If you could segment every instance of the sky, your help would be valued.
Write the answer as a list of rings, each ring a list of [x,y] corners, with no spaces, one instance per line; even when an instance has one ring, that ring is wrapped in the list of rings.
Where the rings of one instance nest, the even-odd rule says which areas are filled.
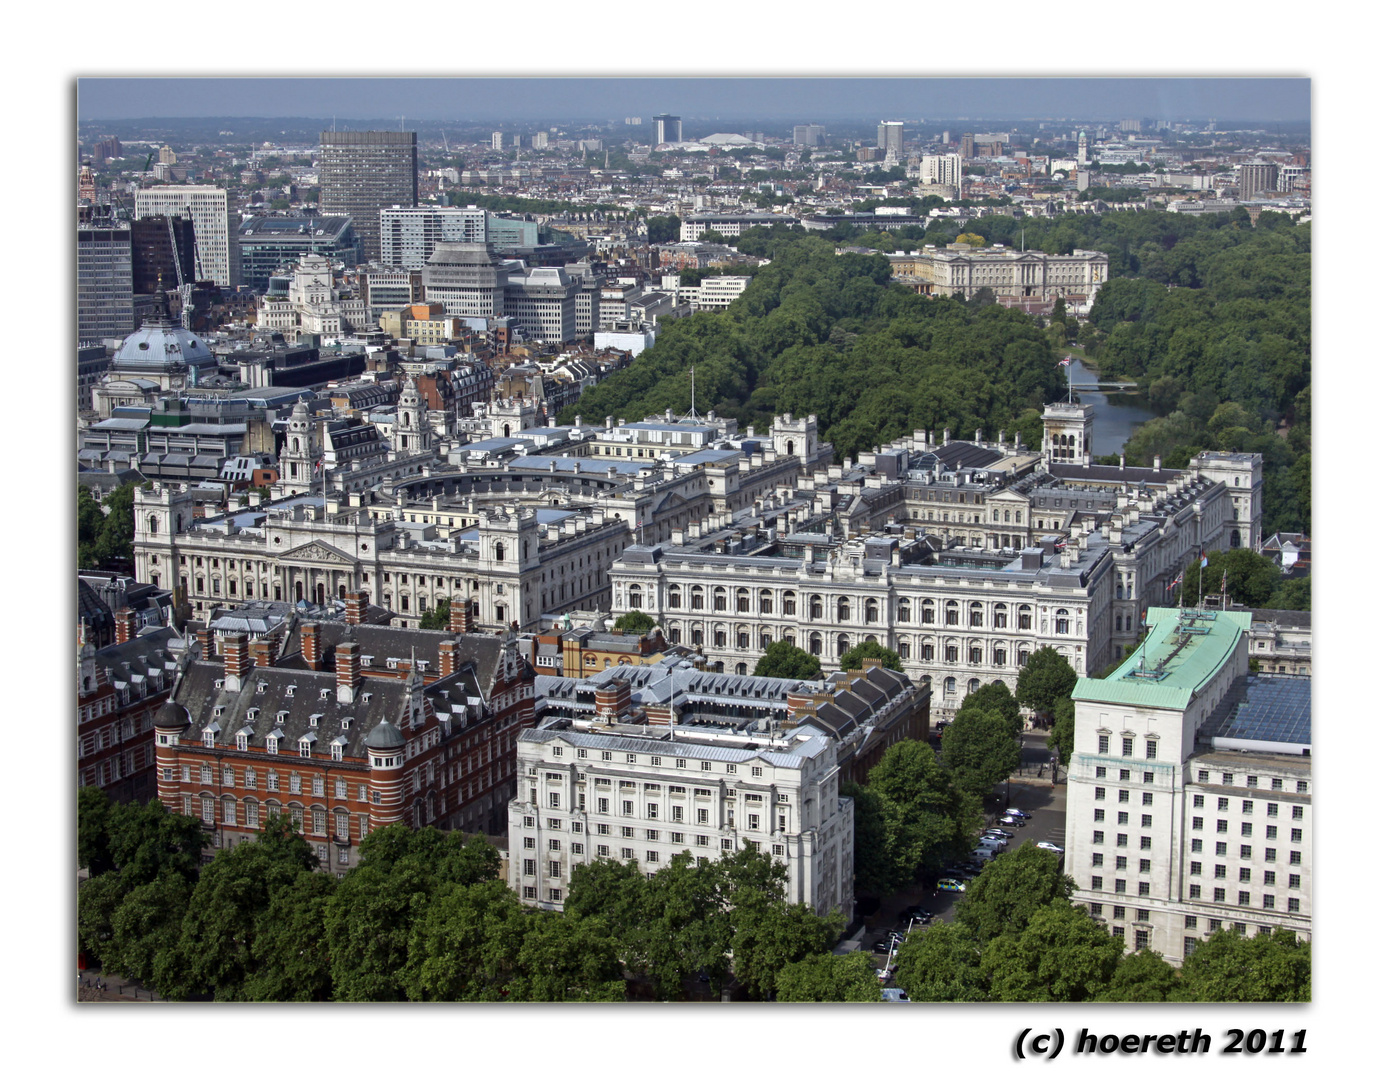
[[[167,117],[330,117],[368,119],[403,116],[408,120],[605,120],[667,112],[691,118],[739,118],[811,122],[840,119],[894,119],[915,120],[1065,118],[1118,120],[1126,117],[1181,120],[1205,119],[1308,123],[1311,115],[1311,80],[1298,77],[1276,78],[780,78],[404,78],[383,76],[368,78],[179,78],[107,77],[78,78],[77,115],[79,120]]]

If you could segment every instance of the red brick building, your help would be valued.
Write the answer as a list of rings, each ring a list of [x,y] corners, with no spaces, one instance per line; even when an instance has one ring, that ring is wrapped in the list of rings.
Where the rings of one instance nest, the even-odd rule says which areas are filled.
[[[314,848],[324,867],[342,873],[356,863],[358,844],[370,831],[396,822],[497,833],[506,828],[506,804],[515,792],[515,745],[518,732],[534,724],[534,671],[519,653],[514,638],[468,633],[462,604],[450,631],[428,631],[361,624],[367,598],[361,593],[349,596],[347,623],[297,623],[282,638],[200,634],[202,658],[184,664],[169,700],[155,720],[159,797],[172,810],[201,816],[215,849],[253,837],[270,813],[288,813]]]
[[[151,628],[136,633],[137,615],[128,608],[115,612],[115,643],[96,650],[84,623],[79,622],[78,676],[78,786],[100,786],[115,801],[146,801],[155,795],[154,715],[168,696],[185,642],[172,627]]]

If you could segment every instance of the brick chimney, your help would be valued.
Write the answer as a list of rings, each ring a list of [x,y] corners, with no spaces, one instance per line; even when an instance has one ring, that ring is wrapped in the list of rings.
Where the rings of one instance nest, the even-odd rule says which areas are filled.
[[[475,627],[471,600],[455,597],[450,599],[450,619],[449,630],[453,633],[472,633]]]
[[[595,702],[596,710],[600,718],[610,709],[616,720],[631,709],[631,690],[630,683],[623,679],[615,678],[607,686],[595,689]]]
[[[305,662],[310,669],[316,671],[321,669],[320,658],[321,654],[320,635],[320,629],[317,623],[307,622],[300,625],[300,647]]]
[[[367,591],[360,591],[350,592],[346,595],[346,606],[345,619],[347,624],[354,626],[361,625],[365,622],[366,612],[369,600]]]
[[[250,642],[250,656],[255,667],[264,668],[271,667],[273,663],[272,654],[272,644],[270,640],[265,638],[261,638]]]
[[[122,608],[114,613],[115,623],[115,640],[118,645],[127,642],[136,637],[137,620],[135,612],[128,608]]]
[[[339,643],[335,651],[335,663],[337,694],[337,700],[341,703],[351,704],[362,683],[360,647],[356,641]]]
[[[446,678],[459,669],[459,643],[453,639],[447,639],[440,642],[438,647],[440,678]]]
[[[252,669],[248,634],[238,633],[224,637],[224,675],[226,689],[232,691],[240,690],[243,681]]]
[[[214,638],[213,632],[208,626],[197,631],[196,636],[199,647],[200,658],[204,661],[209,661],[215,659]]]

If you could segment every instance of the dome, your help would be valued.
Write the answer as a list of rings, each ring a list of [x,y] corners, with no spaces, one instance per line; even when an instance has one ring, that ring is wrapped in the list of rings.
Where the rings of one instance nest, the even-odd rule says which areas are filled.
[[[170,729],[181,730],[189,726],[190,718],[188,711],[185,707],[171,700],[166,700],[155,713],[154,722],[154,727],[158,729]]]
[[[371,733],[366,743],[367,749],[381,751],[396,749],[404,746],[406,741],[399,729],[388,721],[383,719]]]
[[[698,140],[706,145],[733,146],[749,146],[754,145],[753,141],[744,136],[732,133],[716,133]]]
[[[216,360],[207,345],[197,335],[170,320],[165,303],[159,303],[154,314],[147,318],[138,330],[124,339],[115,353],[111,365],[113,369],[179,370],[191,367],[216,366]]]

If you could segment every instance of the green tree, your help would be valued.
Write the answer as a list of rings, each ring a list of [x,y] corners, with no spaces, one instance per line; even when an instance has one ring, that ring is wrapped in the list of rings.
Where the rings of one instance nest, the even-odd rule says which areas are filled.
[[[937,922],[922,930],[909,933],[898,951],[896,981],[914,1002],[941,1001],[969,1002],[990,1000],[989,981],[982,967],[981,947],[970,931],[958,922]]]
[[[982,236],[972,232],[958,234],[953,242],[967,244],[973,247],[984,247],[988,245],[988,241]]]
[[[127,893],[117,875],[108,873],[87,880],[79,884],[77,902],[78,943],[80,949],[86,956],[89,965],[100,966],[116,955],[111,946],[113,931],[112,920]]]
[[[858,951],[842,955],[816,953],[781,968],[776,977],[776,995],[779,1002],[869,1002],[881,1000],[881,990],[876,978],[872,958],[866,953]]]
[[[1005,780],[1020,764],[1020,747],[1008,721],[998,711],[975,708],[967,709],[961,708],[942,735],[942,762],[950,770],[953,782],[959,787],[982,796],[991,791],[995,784]]]
[[[109,852],[126,890],[154,881],[166,869],[173,869],[191,882],[198,877],[206,834],[199,818],[170,812],[157,798],[144,804],[124,803],[112,806],[108,820]]]
[[[133,511],[134,484],[125,484],[109,493],[104,502],[106,514],[93,548],[97,566],[115,560],[129,562],[133,557],[134,521]]]
[[[78,790],[78,810],[77,815],[78,831],[77,854],[79,868],[86,868],[91,877],[96,877],[112,869],[115,865],[110,850],[109,828],[111,805],[109,797],[101,787],[85,786]]]
[[[1044,716],[1054,716],[1058,700],[1070,696],[1077,680],[1077,674],[1067,661],[1053,647],[1042,647],[1031,655],[1018,676],[1016,695],[1018,701]]]
[[[181,923],[193,891],[187,879],[173,869],[167,869],[154,881],[131,889],[111,916],[111,955],[108,959],[108,968],[148,985],[158,984],[160,971],[167,965],[167,954],[176,952],[180,946]]]
[[[105,517],[100,506],[93,497],[89,489],[79,484],[77,512],[78,548],[78,568],[92,569],[97,567],[98,563],[96,549],[105,521]]]
[[[1199,558],[1184,570],[1180,603],[1186,606],[1197,606],[1203,592],[1208,595],[1219,594],[1223,577],[1227,582],[1228,595],[1232,601],[1251,607],[1265,607],[1280,582],[1280,572],[1276,563],[1248,548],[1238,548],[1227,551],[1207,552],[1207,567],[1201,568]]]
[[[438,602],[434,609],[421,616],[419,624],[419,628],[423,630],[446,630],[450,627],[451,611],[451,602],[446,599]]]
[[[938,862],[943,856],[966,849],[966,839],[978,820],[980,805],[977,796],[959,789],[928,744],[915,740],[903,740],[888,748],[869,774],[869,786],[881,825],[881,891],[898,888],[910,881],[920,867]]]
[[[987,942],[1001,935],[1021,933],[1037,911],[1057,900],[1068,900],[1074,889],[1074,882],[1064,874],[1057,856],[1028,843],[1015,850],[992,860],[969,886],[968,891],[956,907],[956,922],[967,929],[981,942]]]
[[[823,678],[819,659],[796,647],[790,641],[780,640],[771,643],[759,660],[753,673],[757,676],[791,679],[817,680]]]
[[[376,866],[358,866],[342,880],[325,908],[325,924],[335,1001],[389,1001],[408,1000],[403,980],[407,970],[412,926],[421,918],[431,892],[429,879],[414,867],[407,867],[393,874]]]
[[[744,889],[737,894],[732,912],[732,950],[734,975],[755,999],[763,999],[775,992],[779,973],[787,966],[811,955],[828,953],[844,926],[843,916],[822,917],[804,903],[792,905],[751,889]]]
[[[1067,765],[1074,751],[1075,702],[1067,696],[1056,700],[1053,709],[1053,726],[1048,735],[1046,746],[1054,752],[1063,767]]]
[[[850,648],[840,657],[838,670],[847,672],[861,668],[865,659],[879,660],[884,668],[899,672],[903,670],[901,660],[898,654],[875,642],[867,641]]]
[[[1145,948],[1122,956],[1107,988],[1093,1000],[1111,1002],[1163,1002],[1169,1000],[1178,984],[1178,972],[1153,950]]]
[[[1177,991],[1170,995],[1170,1000],[1240,1002],[1303,1002],[1311,1000],[1311,947],[1307,942],[1298,940],[1292,930],[1278,929],[1271,934],[1248,937],[1234,930],[1217,931],[1201,942],[1183,962]]]
[[[638,610],[632,610],[617,618],[613,624],[613,630],[620,633],[631,634],[644,634],[651,630],[656,624],[655,620],[649,615]]]
[[[421,898],[417,915],[405,929],[408,935],[407,962],[398,977],[408,999],[430,1001],[503,1001],[517,969],[517,956],[527,928],[528,916],[504,882],[496,879],[469,885],[446,883]],[[393,878],[410,871],[398,869]]]
[[[516,961],[518,973],[509,986],[509,1000],[558,1002],[563,1001],[621,1001],[625,999],[626,986],[619,954],[620,943],[601,918],[582,918],[545,912],[536,912],[521,942]]]
[[[1264,605],[1270,609],[1288,611],[1311,611],[1311,584],[1310,577],[1281,579]]]
[[[1004,682],[995,680],[966,695],[960,706],[960,711],[976,708],[999,713],[1007,722],[1009,728],[1014,735],[1020,735],[1024,729],[1024,723],[1018,703],[1016,699]]]
[[[326,1001],[332,998],[331,962],[325,931],[325,917],[328,903],[339,882],[334,876],[305,870],[295,875],[282,887],[273,892],[268,905],[259,918],[251,950],[254,966],[245,983],[245,996],[251,1001]]]
[[[657,215],[647,219],[648,240],[652,244],[673,243],[679,241],[681,223],[679,217],[674,215],[664,216]]]
[[[1060,898],[1035,911],[1021,934],[1006,934],[990,941],[983,949],[980,967],[989,981],[993,1001],[1091,1001],[1107,989],[1124,950],[1123,938],[1111,936],[1106,929],[1079,908]]]

